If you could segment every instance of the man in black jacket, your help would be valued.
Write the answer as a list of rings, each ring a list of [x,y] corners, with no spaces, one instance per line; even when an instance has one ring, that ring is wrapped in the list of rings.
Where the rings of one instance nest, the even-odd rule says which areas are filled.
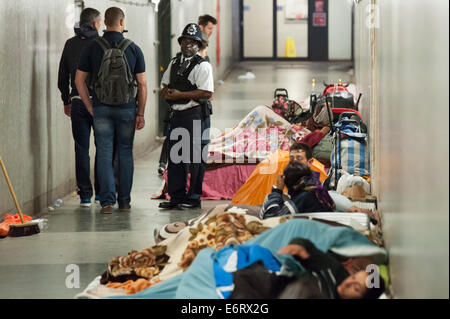
[[[270,299],[274,298],[285,299],[377,299],[385,290],[384,280],[378,274],[378,285],[368,286],[369,273],[365,270],[367,266],[360,270],[350,274],[338,260],[336,255],[320,251],[310,240],[302,238],[294,238],[288,245],[279,250],[277,254],[290,254],[307,270],[298,276],[278,275],[268,272],[263,263],[258,262],[237,271],[233,275],[233,280],[235,287],[229,299]]]
[[[93,191],[90,176],[90,160],[89,153],[91,128],[93,124],[93,119],[83,103],[78,93],[75,83],[75,76],[82,50],[88,44],[98,37],[98,30],[100,29],[102,16],[98,10],[91,8],[85,8],[80,15],[80,21],[75,27],[75,36],[67,40],[61,57],[58,76],[58,87],[61,92],[61,96],[64,106],[64,113],[69,117],[71,117],[73,137],[75,142],[76,168],[76,176],[78,191],[80,198],[80,205],[84,207],[90,207]],[[95,178],[95,194],[99,195],[99,190],[97,178]]]

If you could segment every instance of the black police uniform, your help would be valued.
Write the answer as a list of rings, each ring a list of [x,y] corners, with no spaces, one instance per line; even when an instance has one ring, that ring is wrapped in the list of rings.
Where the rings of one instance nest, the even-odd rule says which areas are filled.
[[[168,192],[171,198],[169,206],[159,206],[165,208],[171,208],[180,207],[179,204],[184,204],[185,208],[191,208],[200,207],[200,200],[204,175],[206,170],[206,163],[204,162],[202,154],[207,154],[207,145],[209,142],[209,135],[203,139],[203,134],[205,130],[210,128],[210,116],[211,112],[210,105],[205,101],[193,101],[196,105],[184,110],[172,110],[170,121],[170,134],[181,127],[189,132],[189,152],[182,147],[176,152],[181,159],[181,162],[174,162],[173,154],[169,156],[168,165]],[[189,76],[196,66],[202,63],[208,63],[202,57],[197,54],[190,58],[190,62],[187,67],[182,63],[183,57],[180,52],[172,61],[170,73],[170,81],[168,85],[168,89],[175,89],[184,92],[197,90],[198,86],[189,81]],[[197,25],[195,29],[199,31],[193,34],[192,30],[192,24],[188,24],[179,39],[179,43],[183,37],[201,41],[201,31]],[[170,153],[176,153],[173,147],[182,141],[183,136],[171,136],[175,139],[170,139],[169,133],[169,145]],[[169,105],[183,105],[187,104],[192,100],[186,99],[168,100]],[[187,178],[190,171],[190,185],[189,190],[186,194]]]

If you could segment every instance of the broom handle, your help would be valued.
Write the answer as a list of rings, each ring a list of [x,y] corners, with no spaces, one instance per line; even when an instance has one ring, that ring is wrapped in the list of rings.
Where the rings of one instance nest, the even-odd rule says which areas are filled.
[[[1,157],[0,155],[0,164],[1,166],[6,180],[10,191],[15,204],[19,214],[22,224],[24,224],[24,221],[22,213],[18,202],[16,197],[11,183],[5,167]]]

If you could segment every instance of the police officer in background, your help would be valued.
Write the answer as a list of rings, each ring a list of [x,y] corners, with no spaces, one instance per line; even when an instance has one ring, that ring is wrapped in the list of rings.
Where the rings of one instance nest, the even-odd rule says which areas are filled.
[[[192,209],[201,207],[202,184],[206,168],[207,146],[209,139],[210,117],[211,111],[206,103],[201,102],[211,98],[214,91],[213,74],[211,64],[206,62],[198,53],[202,46],[202,33],[200,27],[194,23],[190,23],[184,29],[178,41],[181,46],[181,51],[171,62],[164,73],[161,83],[162,87],[161,97],[167,101],[170,106],[172,113],[170,121],[168,174],[168,193],[170,197],[170,201],[160,203],[159,207],[165,209]],[[189,191],[186,193],[187,178],[189,170],[191,174]],[[188,137],[180,132],[189,132]]]

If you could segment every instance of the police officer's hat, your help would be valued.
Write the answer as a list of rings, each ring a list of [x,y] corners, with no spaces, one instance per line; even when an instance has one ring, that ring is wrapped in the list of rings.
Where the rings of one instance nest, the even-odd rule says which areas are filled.
[[[200,28],[197,24],[193,23],[189,23],[184,29],[181,36],[177,39],[180,45],[183,38],[187,38],[195,40],[199,42],[200,48],[202,45],[202,32]]]

